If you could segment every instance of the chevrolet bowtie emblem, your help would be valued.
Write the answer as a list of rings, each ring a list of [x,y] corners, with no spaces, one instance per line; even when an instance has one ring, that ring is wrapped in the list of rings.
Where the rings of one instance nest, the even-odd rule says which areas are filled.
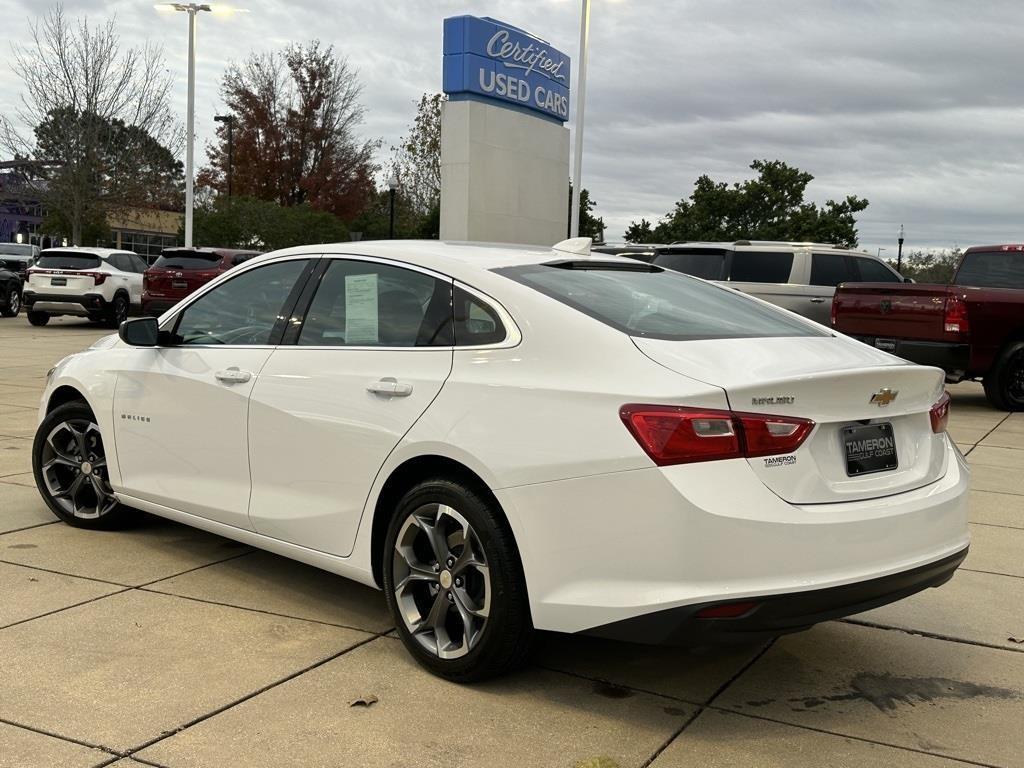
[[[896,399],[899,393],[888,388],[882,388],[871,396],[869,403],[884,407],[888,405]]]

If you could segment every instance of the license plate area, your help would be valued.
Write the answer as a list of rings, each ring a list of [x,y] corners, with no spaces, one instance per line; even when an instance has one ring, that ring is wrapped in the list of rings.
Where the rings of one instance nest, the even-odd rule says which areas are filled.
[[[187,281],[172,281],[170,286],[174,289],[187,289],[188,285]]]
[[[847,426],[842,428],[842,436],[846,461],[847,475],[852,477],[891,470],[899,467],[893,430],[891,423],[886,422],[877,424]]]
[[[895,354],[897,347],[897,343],[895,339],[880,338],[876,338],[874,344],[877,349],[890,353]]]
[[[55,277],[51,279],[51,286],[63,287],[67,285],[67,278],[63,277]]]

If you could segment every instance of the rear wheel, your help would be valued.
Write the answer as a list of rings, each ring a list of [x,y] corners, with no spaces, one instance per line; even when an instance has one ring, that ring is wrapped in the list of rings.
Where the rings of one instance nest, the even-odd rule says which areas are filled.
[[[8,289],[5,306],[0,311],[4,317],[14,317],[20,312],[21,306],[21,296],[20,289],[16,287],[12,287]]]
[[[1008,411],[1024,411],[1024,342],[1013,342],[1004,349],[990,371],[983,379],[984,390],[991,405],[998,409]]]
[[[109,475],[102,437],[91,409],[84,402],[71,402],[58,407],[45,417],[37,430],[33,445],[33,470],[37,487],[44,500],[57,517],[73,526],[97,529],[115,527],[125,522],[128,512],[114,496],[109,481]]]
[[[533,633],[522,569],[512,536],[499,510],[472,487],[448,480],[434,479],[415,486],[400,501],[386,537],[383,568],[385,596],[402,642],[417,661],[433,673],[456,682],[472,682],[505,673],[521,665],[529,653]]]
[[[33,311],[29,310],[27,313],[29,323],[34,326],[46,326],[50,319],[50,315],[47,312]]]
[[[122,294],[118,294],[113,299],[108,310],[108,321],[111,328],[118,328],[122,322],[128,318],[129,308],[129,303],[127,298]]]

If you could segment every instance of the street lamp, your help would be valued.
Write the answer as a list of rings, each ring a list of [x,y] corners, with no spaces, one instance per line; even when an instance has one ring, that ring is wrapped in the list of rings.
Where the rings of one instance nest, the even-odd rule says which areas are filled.
[[[898,247],[897,268],[897,272],[901,272],[902,253],[904,241],[904,227],[901,223],[898,234]]]
[[[227,196],[229,199],[232,195],[232,177],[233,155],[233,129],[236,117],[233,115],[215,115],[214,120],[225,124],[227,133],[227,165],[226,174]]]
[[[395,209],[395,198],[396,192],[399,186],[399,181],[394,174],[388,179],[389,195],[389,239],[394,239]]]
[[[189,17],[187,96],[186,129],[186,190],[184,235],[185,247],[192,247],[193,221],[193,201],[194,197],[193,180],[194,124],[195,72],[195,17],[198,12],[212,12],[218,15],[247,11],[223,6],[213,6],[206,4],[173,2],[154,5],[157,10],[187,12]]]
[[[580,199],[582,187],[581,179],[586,79],[587,63],[589,48],[590,0],[582,0],[580,30],[580,41],[577,67],[576,98],[576,111],[573,131],[574,143],[574,155],[572,179],[573,186],[570,219],[570,238],[579,237]]]

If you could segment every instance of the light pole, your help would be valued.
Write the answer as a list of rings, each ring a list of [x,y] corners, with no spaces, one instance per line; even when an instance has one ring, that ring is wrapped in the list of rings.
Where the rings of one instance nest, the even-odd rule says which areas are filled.
[[[226,177],[227,197],[230,199],[232,195],[232,177],[233,155],[233,128],[235,121],[235,115],[216,115],[214,120],[225,124],[227,132],[227,162]]]
[[[399,182],[396,176],[392,175],[388,180],[389,192],[389,239],[394,239],[395,209],[395,198],[396,192],[399,186]]]
[[[897,272],[901,272],[902,253],[904,241],[904,227],[901,223],[898,234],[898,247],[897,268]]]
[[[589,46],[590,0],[582,0],[580,31],[580,42],[577,66],[576,99],[576,112],[573,132],[574,136],[574,155],[572,179],[572,199],[570,215],[570,237],[574,238],[579,236],[580,198],[582,187],[581,179],[585,101],[586,75]]]

